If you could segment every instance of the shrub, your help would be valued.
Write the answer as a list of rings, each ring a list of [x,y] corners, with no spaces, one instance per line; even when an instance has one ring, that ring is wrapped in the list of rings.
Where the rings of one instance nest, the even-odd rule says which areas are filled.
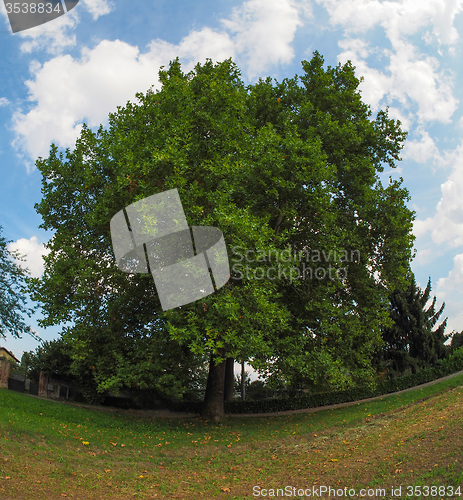
[[[436,365],[422,370],[414,374],[383,381],[372,388],[366,387],[356,387],[342,391],[303,395],[292,398],[271,399],[260,401],[235,401],[225,402],[226,413],[266,413],[311,408],[355,401],[396,392],[429,382],[441,377],[463,370],[463,347],[453,352],[449,357],[438,361]]]

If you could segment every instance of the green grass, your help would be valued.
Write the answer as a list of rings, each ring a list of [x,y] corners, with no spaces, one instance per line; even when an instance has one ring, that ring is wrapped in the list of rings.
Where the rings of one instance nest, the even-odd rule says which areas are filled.
[[[302,489],[320,485],[354,488],[367,487],[388,487],[387,500],[392,485],[463,486],[463,375],[429,387],[346,407],[275,417],[229,417],[219,425],[193,418],[155,418],[128,413],[85,408],[40,399],[0,389],[0,496],[2,500],[73,498],[84,499],[169,498],[253,498],[253,485],[265,488],[283,488],[288,484]]]

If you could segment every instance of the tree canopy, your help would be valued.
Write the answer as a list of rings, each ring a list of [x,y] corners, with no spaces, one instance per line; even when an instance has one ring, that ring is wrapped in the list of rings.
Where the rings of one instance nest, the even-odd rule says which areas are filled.
[[[37,337],[25,321],[25,317],[30,316],[33,310],[27,306],[26,285],[27,272],[16,263],[23,258],[18,254],[8,250],[8,241],[2,236],[2,228],[0,225],[0,337],[4,338],[9,334],[14,337],[21,337],[21,335],[26,333],[36,338]]]
[[[395,167],[405,136],[399,123],[389,118],[386,110],[375,115],[362,100],[352,64],[325,68],[322,56],[316,52],[311,60],[302,62],[303,75],[276,82],[268,78],[246,87],[232,59],[216,64],[209,61],[186,74],[177,59],[159,73],[161,88],[147,90],[109,116],[109,125],[93,131],[84,126],[73,150],[60,151],[52,144],[49,157],[35,163],[42,174],[43,199],[37,206],[45,228],[54,231],[43,277],[32,282],[35,299],[41,302],[45,315],[43,325],[70,322],[65,334],[74,346],[73,362],[94,365],[93,375],[102,391],[118,373],[123,373],[134,348],[146,360],[146,371],[138,379],[143,380],[150,367],[179,347],[202,359],[211,358],[204,414],[218,417],[223,411],[223,378],[226,357],[249,362],[276,381],[287,383],[326,381],[335,387],[346,387],[372,374],[371,358],[381,344],[381,327],[389,321],[388,298],[391,292],[402,285],[409,270],[413,239],[411,230],[414,214],[407,208],[408,194],[401,181],[385,177],[384,167]],[[109,223],[113,215],[136,200],[174,188],[178,189],[189,226],[217,226],[224,234],[231,263],[231,279],[223,288],[202,300],[168,311],[162,311],[151,275],[124,274],[117,267],[112,253]],[[154,352],[150,343],[164,343],[164,348]]]

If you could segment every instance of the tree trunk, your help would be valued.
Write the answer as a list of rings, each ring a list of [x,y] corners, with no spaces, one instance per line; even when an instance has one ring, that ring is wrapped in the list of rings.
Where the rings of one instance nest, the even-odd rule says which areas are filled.
[[[224,400],[229,401],[233,400],[234,396],[234,358],[227,358],[226,362],[225,375],[225,388],[224,386],[225,391]]]
[[[48,390],[49,374],[45,372],[41,371],[40,371],[39,375],[38,396],[41,397],[48,397]]]
[[[220,363],[216,363],[217,356],[211,354],[207,384],[202,413],[202,417],[208,419],[218,422],[224,415],[225,372],[226,366],[226,359]],[[224,353],[219,353],[220,357],[223,357]]]

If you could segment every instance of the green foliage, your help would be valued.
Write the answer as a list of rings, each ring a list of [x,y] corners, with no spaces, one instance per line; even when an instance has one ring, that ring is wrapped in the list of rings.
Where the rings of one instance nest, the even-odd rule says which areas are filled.
[[[246,400],[260,400],[272,397],[274,392],[264,381],[259,380],[255,380],[249,384],[246,388]]]
[[[10,252],[7,247],[9,242],[2,236],[2,228],[0,225],[0,338],[5,338],[7,334],[20,338],[22,334],[27,333],[37,340],[38,338],[24,320],[24,316],[29,316],[34,312],[32,308],[27,307],[25,284],[28,273],[14,262],[22,260],[23,257],[14,252]]]
[[[452,351],[453,351],[461,347],[463,347],[463,332],[457,333],[458,332],[454,332],[451,338],[451,347]]]
[[[317,251],[337,257],[308,264],[327,273],[329,266],[345,271],[345,279],[317,280],[310,275],[302,276],[290,284],[281,282],[282,300],[290,312],[290,333],[286,332],[275,343],[276,353],[266,371],[273,384],[300,387],[328,385],[332,387],[345,388],[371,375],[371,353],[381,346],[380,326],[387,323],[388,312],[384,307],[388,294],[402,284],[409,267],[412,240],[411,223],[413,216],[405,206],[408,194],[399,181],[390,180],[384,187],[381,173],[385,164],[393,167],[405,136],[397,123],[387,117],[387,112],[381,112],[373,120],[369,108],[362,102],[353,68],[350,64],[324,69],[322,57],[317,52],[311,61],[303,63],[304,75],[273,86],[270,80],[262,81],[251,90],[255,96],[258,119],[280,135],[279,143],[296,145],[320,144],[323,158],[320,166],[305,152],[305,161],[288,148],[283,156],[284,164],[305,165],[309,169],[302,174],[305,182],[292,192],[294,199],[284,191],[272,205],[280,207],[281,218],[276,213],[272,221],[275,231],[287,235],[286,242],[296,251],[306,252]],[[289,165],[285,172],[294,186],[298,185],[293,166]],[[357,258],[340,261],[344,251]],[[255,178],[260,182],[261,174]]]
[[[131,388],[140,391],[150,391],[163,399],[176,400],[186,397],[193,397],[204,388],[207,374],[205,356],[193,354],[186,346],[182,346],[175,342],[170,341],[165,332],[157,332],[153,334],[144,336],[130,342],[120,341],[120,349],[112,351],[112,364],[105,366],[102,361],[106,364],[109,357],[95,353],[93,358],[95,362],[94,377],[98,385],[98,392],[105,391],[115,393],[126,388]]]
[[[434,364],[440,359],[445,357],[449,351],[445,343],[450,335],[445,335],[446,319],[437,325],[444,309],[445,303],[436,311],[436,296],[429,305],[431,286],[431,279],[423,291],[416,285],[415,278],[411,275],[409,284],[406,288],[396,290],[391,294],[390,301],[391,318],[394,323],[389,327],[384,329],[383,334],[385,345],[383,351],[379,353],[379,358],[383,367],[392,372],[404,372],[411,369],[413,373],[419,369]]]
[[[262,413],[303,409],[355,401],[396,392],[429,382],[434,380],[463,370],[463,349],[460,348],[447,358],[439,361],[435,366],[426,368],[412,375],[403,376],[383,381],[372,386],[360,386],[341,391],[302,395],[278,399],[266,399],[258,401],[242,401],[238,400],[226,402],[226,412],[231,413]],[[191,411],[196,407],[192,404],[187,411]],[[180,404],[177,409],[181,408]]]
[[[125,383],[141,387],[180,377],[183,368],[170,372],[179,352],[191,351],[189,375],[211,354],[219,362],[228,357],[247,360],[279,384],[327,384],[343,389],[372,374],[371,357],[381,344],[380,328],[387,320],[386,300],[392,290],[402,285],[411,260],[413,214],[407,209],[408,194],[401,181],[385,180],[382,174],[385,164],[394,167],[406,134],[382,111],[374,119],[361,98],[352,64],[325,69],[323,59],[317,52],[310,62],[303,62],[303,75],[278,83],[267,79],[246,87],[235,64],[230,60],[215,64],[209,61],[185,75],[178,60],[160,72],[161,90],[137,94],[137,103],[128,103],[109,116],[109,127],[94,132],[84,127],[73,151],[60,152],[52,145],[49,157],[36,161],[43,181],[43,199],[37,206],[45,228],[54,231],[43,279],[33,280],[30,286],[45,312],[44,325],[71,322],[65,333],[72,347],[73,372],[89,372],[100,392]],[[114,214],[136,200],[173,188],[178,188],[189,225],[212,225],[223,231],[231,259],[231,279],[223,288],[203,300],[162,313],[151,275],[124,275],[114,264],[108,223]],[[305,275],[294,277],[287,273],[301,263],[295,258],[277,263],[281,272],[272,279],[253,279],[257,270],[267,275],[276,262],[246,262],[246,273],[234,267],[236,247],[244,252],[281,252],[288,247],[294,252],[324,252],[331,257],[315,264],[322,272],[346,270],[330,279],[318,279]],[[342,250],[359,258],[344,260]]]
[[[70,369],[71,363],[70,350],[62,337],[56,340],[42,342],[34,351],[25,352],[21,359],[21,365],[26,369],[28,377],[38,382],[40,371],[46,372],[55,377],[66,379],[70,377]]]

